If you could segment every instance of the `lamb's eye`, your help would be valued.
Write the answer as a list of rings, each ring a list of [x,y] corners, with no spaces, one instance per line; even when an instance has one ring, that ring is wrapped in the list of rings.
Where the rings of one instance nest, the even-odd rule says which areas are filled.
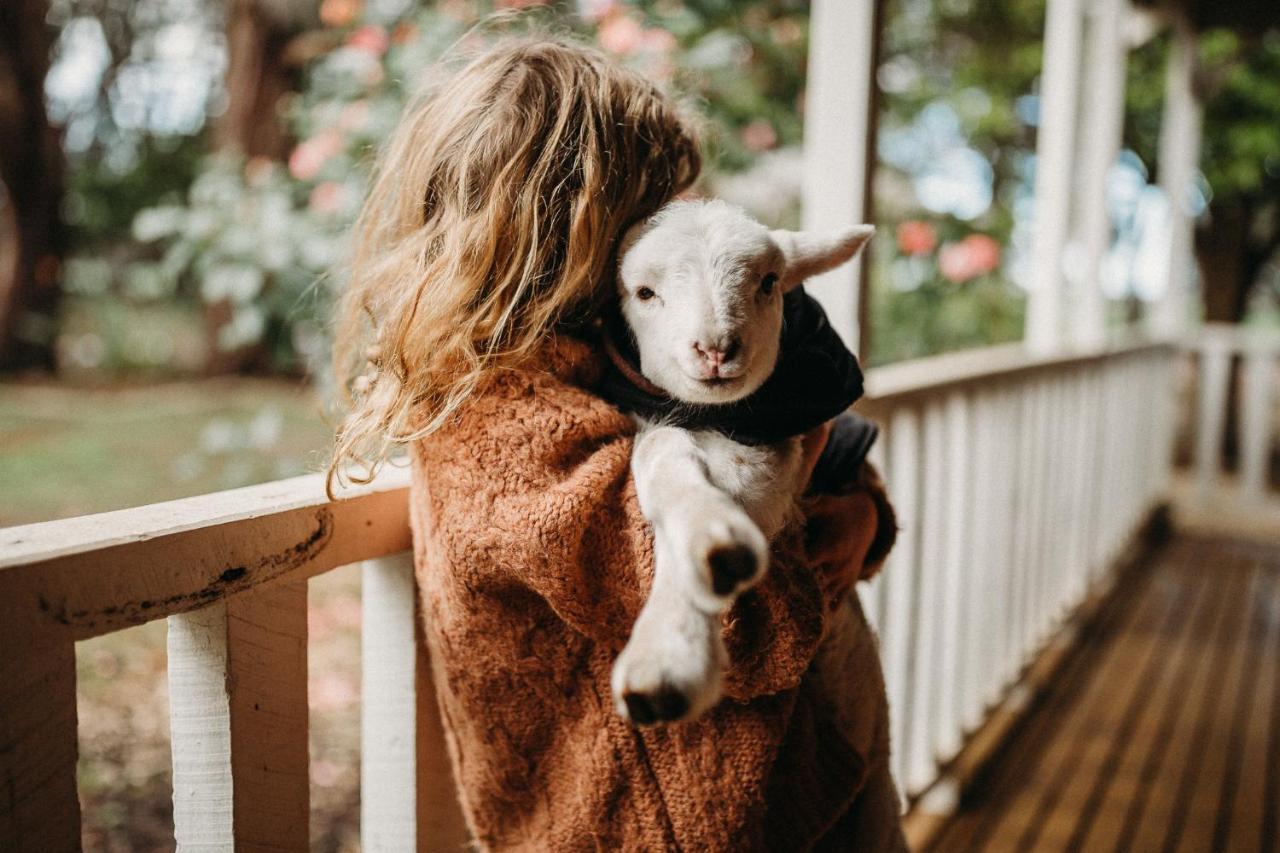
[[[764,295],[769,295],[773,292],[778,280],[778,274],[770,272],[763,277],[760,284],[760,289]]]
[[[656,295],[652,288],[644,286],[637,289],[635,293],[636,298],[642,301],[647,301],[651,299]]]

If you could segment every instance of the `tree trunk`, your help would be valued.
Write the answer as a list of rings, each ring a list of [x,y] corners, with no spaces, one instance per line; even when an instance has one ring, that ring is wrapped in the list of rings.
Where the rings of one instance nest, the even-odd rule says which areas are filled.
[[[215,146],[221,150],[234,150],[247,157],[262,156],[277,160],[283,159],[288,152],[290,141],[278,110],[282,99],[296,88],[297,70],[286,62],[288,44],[293,35],[292,29],[259,0],[229,0],[227,12],[227,71],[225,83],[228,98],[226,111],[215,126]]]
[[[1236,200],[1229,204],[1215,204],[1211,206],[1207,227],[1197,230],[1196,253],[1202,284],[1202,297],[1206,322],[1236,323],[1242,319],[1247,303],[1248,292],[1257,274],[1249,260],[1248,234],[1252,220],[1251,211],[1244,200]]]
[[[46,22],[47,0],[3,0],[0,4],[0,369],[53,368],[55,320],[59,291],[59,274],[64,242],[59,212],[63,188],[63,158],[58,133],[49,125],[44,104],[44,86],[53,36]]]

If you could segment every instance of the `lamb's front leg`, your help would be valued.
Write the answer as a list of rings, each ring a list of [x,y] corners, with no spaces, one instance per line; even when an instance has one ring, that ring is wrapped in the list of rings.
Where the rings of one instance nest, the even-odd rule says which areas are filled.
[[[670,721],[698,715],[718,701],[726,655],[720,633],[720,617],[736,595],[761,577],[767,561],[767,543],[762,533],[739,506],[710,482],[700,450],[686,431],[662,426],[641,432],[633,454],[632,467],[643,512],[655,528],[655,575],[650,595],[636,622],[629,641],[613,667],[612,688],[618,712],[638,723]]]

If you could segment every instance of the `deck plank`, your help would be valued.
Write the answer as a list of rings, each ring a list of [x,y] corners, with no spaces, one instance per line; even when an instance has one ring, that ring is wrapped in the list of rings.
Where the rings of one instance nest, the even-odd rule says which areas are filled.
[[[1172,542],[1119,588],[1051,689],[1040,698],[997,757],[963,796],[961,808],[932,847],[940,851],[1275,851],[1280,801],[1280,545],[1184,536]]]

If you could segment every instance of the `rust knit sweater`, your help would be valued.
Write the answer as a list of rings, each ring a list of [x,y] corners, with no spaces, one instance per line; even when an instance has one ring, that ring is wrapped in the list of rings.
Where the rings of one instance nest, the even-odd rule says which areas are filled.
[[[635,728],[613,712],[609,672],[647,593],[652,573],[651,537],[628,473],[633,423],[589,391],[601,375],[602,357],[589,345],[564,337],[549,349],[542,370],[505,372],[472,399],[448,426],[413,446],[413,517],[417,571],[440,705],[462,803],[474,836],[485,849],[544,851],[611,850],[800,850],[809,847],[839,819],[857,811],[855,800],[868,775],[881,772],[886,758],[884,690],[869,630],[857,678],[866,737],[853,744],[837,733],[823,700],[804,677],[824,629],[824,580],[804,564],[799,533],[783,534],[766,580],[741,598],[725,622],[731,662],[723,702],[697,721],[651,729]]]

